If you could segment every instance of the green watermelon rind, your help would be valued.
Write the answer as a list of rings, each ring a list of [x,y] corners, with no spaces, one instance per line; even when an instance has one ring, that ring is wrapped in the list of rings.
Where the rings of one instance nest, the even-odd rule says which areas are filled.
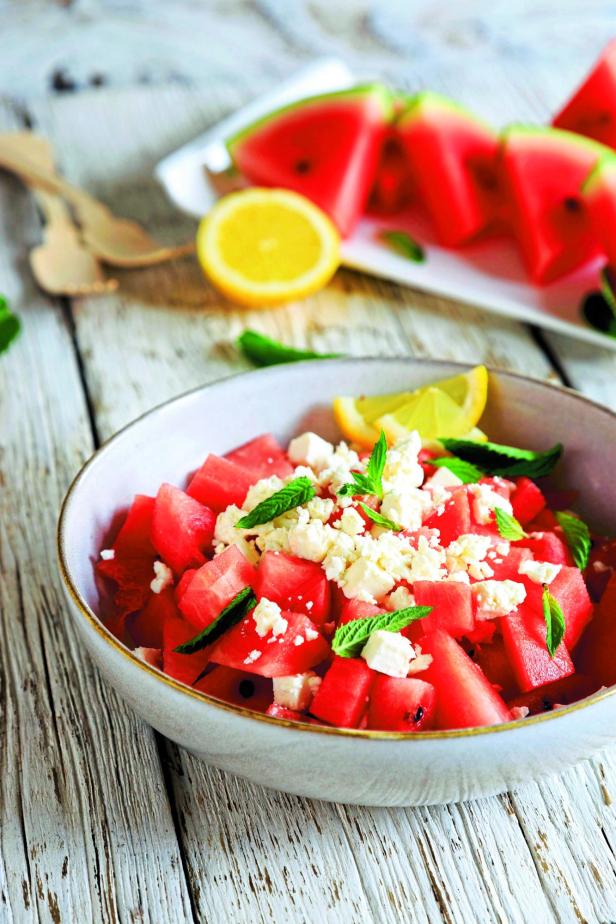
[[[295,101],[270,112],[248,125],[226,139],[225,143],[230,156],[235,161],[234,153],[241,144],[267,125],[287,114],[307,107],[339,100],[350,100],[357,98],[373,97],[381,106],[384,123],[392,122],[393,116],[393,100],[392,95],[388,88],[379,83],[371,83],[309,97]]]
[[[396,127],[402,129],[417,120],[421,115],[422,107],[428,104],[437,109],[441,109],[445,113],[451,113],[461,117],[468,122],[487,131],[491,136],[496,137],[496,131],[488,122],[457,101],[433,91],[426,90],[415,94],[406,96],[406,107],[396,120]]]
[[[502,131],[500,137],[505,146],[512,135],[542,138],[548,140],[560,141],[566,146],[573,145],[597,154],[600,159],[615,156],[613,151],[597,141],[567,130],[558,128],[515,123],[508,126]]]
[[[582,192],[585,196],[590,197],[601,188],[605,173],[614,173],[614,178],[616,181],[616,154],[612,153],[606,155],[597,162],[582,185]]]

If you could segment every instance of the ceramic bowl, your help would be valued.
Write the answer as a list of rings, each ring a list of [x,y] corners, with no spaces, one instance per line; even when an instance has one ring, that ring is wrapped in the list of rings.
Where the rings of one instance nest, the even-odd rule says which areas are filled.
[[[616,724],[616,688],[605,690],[571,706],[519,722],[484,728],[411,734],[336,729],[282,721],[225,704],[177,682],[141,661],[108,632],[97,616],[98,598],[92,567],[114,514],[128,506],[135,492],[154,494],[163,480],[184,485],[186,473],[197,468],[209,450],[220,454],[260,433],[270,430],[283,442],[309,427],[332,439],[337,433],[330,408],[335,394],[385,393],[414,387],[461,371],[466,367],[450,363],[401,359],[344,359],[273,367],[204,386],[154,409],[118,433],[87,462],[68,491],[60,517],[58,539],[60,569],[69,609],[85,646],[112,687],[141,716],[157,730],[215,766],[269,787],[320,799],[381,806],[439,803],[489,795],[566,767],[614,740]],[[579,511],[599,530],[616,532],[612,511],[616,506],[616,484],[608,472],[606,447],[616,444],[616,415],[570,391],[507,373],[491,373],[489,404],[482,425],[494,440],[542,449],[560,440],[567,449],[559,470],[559,480],[582,489]]]

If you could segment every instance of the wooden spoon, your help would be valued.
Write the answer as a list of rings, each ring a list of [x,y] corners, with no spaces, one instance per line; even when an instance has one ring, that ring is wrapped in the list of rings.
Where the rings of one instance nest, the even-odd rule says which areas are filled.
[[[29,185],[62,195],[72,205],[81,226],[84,240],[92,251],[104,262],[121,267],[143,267],[163,262],[194,251],[194,242],[174,247],[163,246],[150,237],[138,223],[117,217],[102,203],[82,190],[66,181],[52,170],[39,166],[28,153],[27,146],[14,139],[8,144],[0,138],[0,166],[17,174]]]

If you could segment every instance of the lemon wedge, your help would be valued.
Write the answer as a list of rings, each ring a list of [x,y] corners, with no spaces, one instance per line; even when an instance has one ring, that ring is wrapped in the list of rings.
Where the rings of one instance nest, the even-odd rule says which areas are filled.
[[[214,286],[234,302],[251,307],[271,305],[304,297],[323,287],[332,276],[340,262],[340,235],[329,217],[305,197],[288,190],[252,188],[232,193],[219,200],[200,224],[197,235],[197,254],[203,270]]]
[[[477,426],[486,406],[488,391],[488,374],[485,366],[480,365],[460,375],[424,386],[411,392],[357,398],[339,397],[334,400],[333,407],[335,418],[345,437],[365,448],[371,447],[383,429],[389,442],[393,443],[403,438],[412,430],[417,430],[425,443],[430,443],[441,437],[461,437],[478,440],[486,440],[486,436]]]

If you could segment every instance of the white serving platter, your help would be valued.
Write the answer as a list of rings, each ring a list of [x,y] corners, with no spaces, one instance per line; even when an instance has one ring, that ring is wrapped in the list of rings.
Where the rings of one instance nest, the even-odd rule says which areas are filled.
[[[449,297],[499,315],[530,323],[616,351],[616,340],[591,329],[579,314],[584,295],[598,288],[599,261],[544,287],[537,287],[529,283],[513,241],[505,238],[482,241],[458,250],[450,250],[437,245],[426,222],[413,213],[380,219],[368,216],[362,219],[352,236],[343,242],[343,263],[348,267],[432,293]],[[282,105],[311,95],[352,86],[366,75],[355,75],[342,61],[327,58],[319,60],[290,79],[223,120],[192,142],[169,155],[157,165],[155,173],[173,202],[183,211],[199,218],[207,212],[223,187],[219,181],[231,164],[223,140],[262,115]],[[385,227],[406,231],[424,246],[427,259],[422,263],[415,263],[395,253],[378,240],[379,230]]]

